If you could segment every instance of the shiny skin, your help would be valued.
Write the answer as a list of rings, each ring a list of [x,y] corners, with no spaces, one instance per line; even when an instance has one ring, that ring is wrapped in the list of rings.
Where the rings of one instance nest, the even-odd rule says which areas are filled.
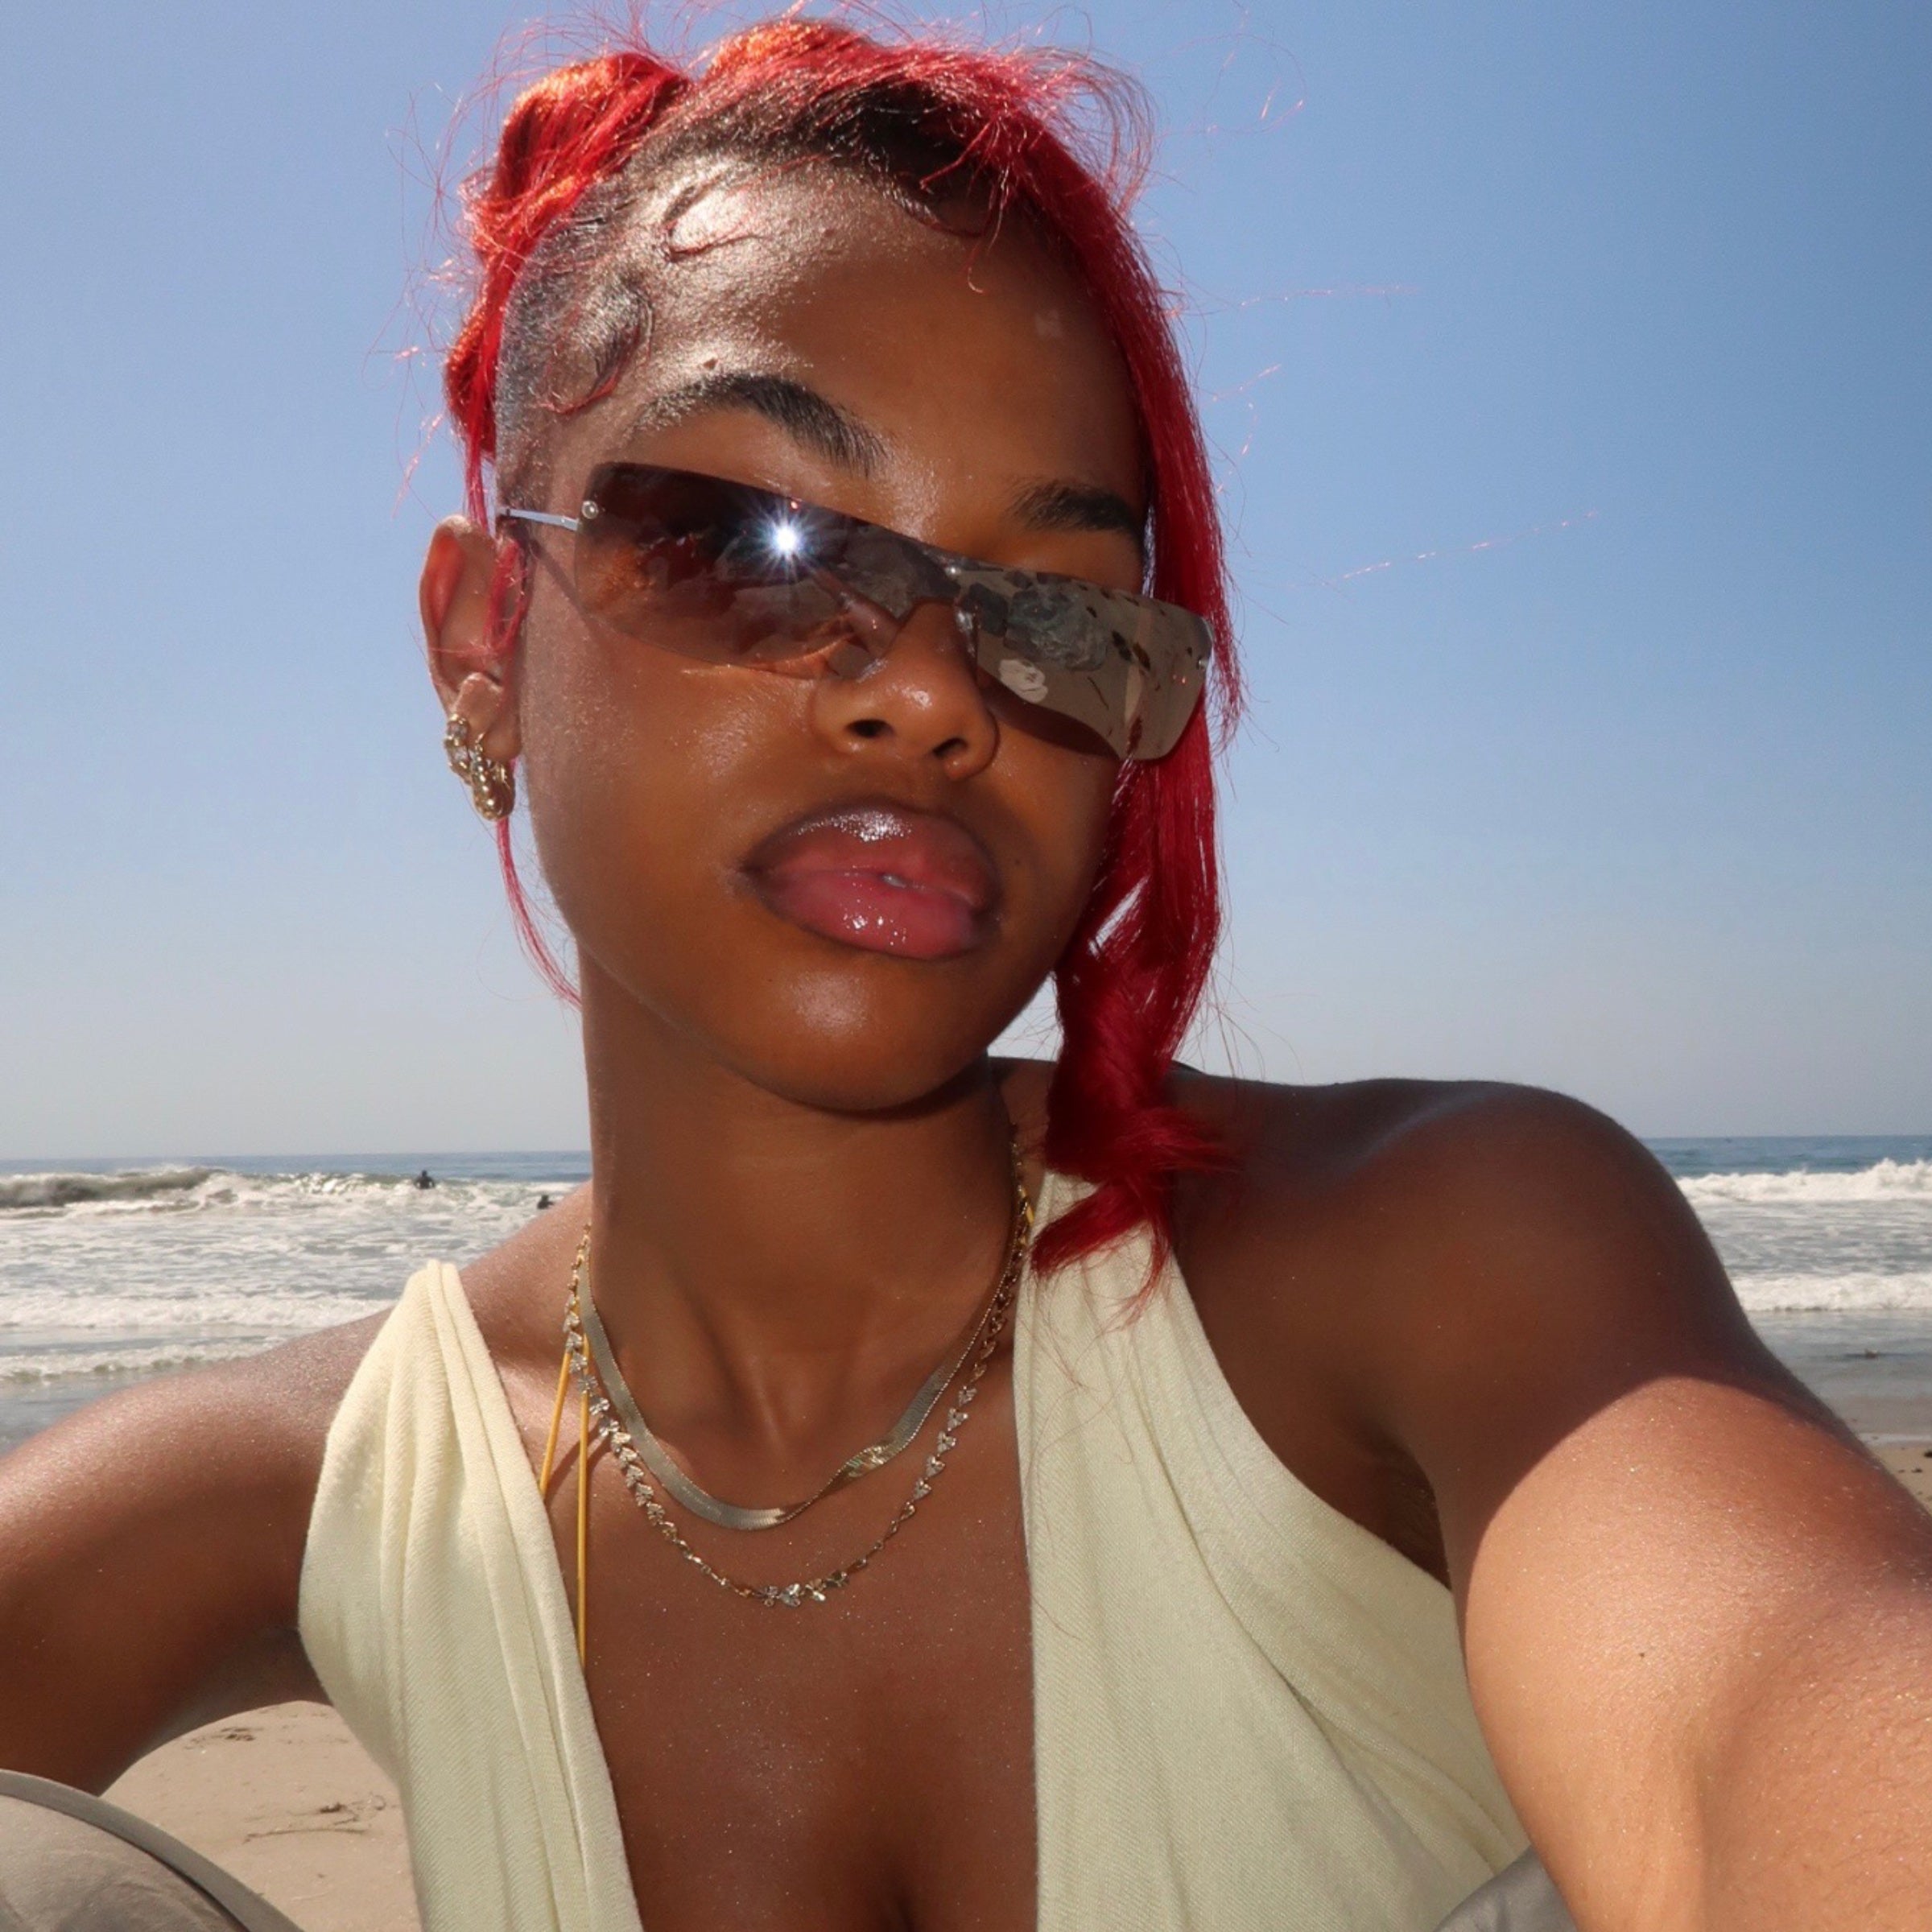
[[[1682,1196],[1628,1135],[1574,1101],[1517,1088],[1389,1081],[1315,1090],[1177,1073],[1174,1096],[1221,1129],[1235,1164],[1179,1191],[1179,1257],[1220,1361],[1257,1430],[1302,1483],[1455,1591],[1479,1714],[1511,1794],[1585,1930],[1917,1926],[1932,1874],[1932,1532],[1906,1496],[1757,1344]],[[1111,763],[1011,728],[926,619],[871,678],[843,683],[694,666],[585,625],[543,539],[522,647],[506,667],[487,648],[489,539],[454,521],[431,543],[422,605],[438,691],[522,770],[545,874],[580,946],[595,1181],[464,1274],[535,1468],[551,1406],[564,1281],[586,1220],[595,1230],[598,1303],[642,1407],[708,1488],[741,1501],[795,1496],[887,1422],[985,1294],[1004,1236],[1005,1120],[1037,1149],[1047,1070],[986,1057],[1070,931],[1096,865]],[[1030,1645],[1009,1374],[1001,1362],[930,1505],[878,1567],[825,1609],[778,1616],[721,1597],[652,1536],[607,1467],[592,1463],[589,1681],[644,1922],[656,1932],[782,1926],[791,1932],[1018,1932],[1034,1918]],[[558,426],[543,472],[552,508],[596,460],[630,455],[780,487],[990,560],[1133,583],[1139,559],[1119,530],[1039,529],[1014,508],[1029,485],[1055,480],[1138,499],[1130,407],[1113,357],[1064,275],[1017,232],[981,248],[921,225],[846,178],[815,168],[686,184],[681,220],[720,243],[654,272],[652,346],[609,399]],[[97,1787],[158,1738],[205,1716],[316,1689],[292,1633],[303,1534],[327,1422],[376,1324],[360,1323],[245,1362],[147,1385],[71,1418],[0,1464],[0,1761]],[[799,813],[873,799],[956,818],[993,856],[1001,900],[984,944],[939,961],[866,952],[788,925],[741,886],[744,853]],[[784,372],[863,421],[878,439],[870,470],[840,462],[753,407],[710,407],[633,431],[651,398],[708,369]],[[902,1492],[895,1475],[865,1480],[768,1538],[691,1531],[711,1558],[762,1581],[810,1574],[869,1542]],[[568,1459],[551,1502],[567,1580],[572,1497]]]
[[[515,675],[514,716],[492,719],[491,749],[520,752],[544,873],[580,951],[588,1013],[670,1031],[768,1094],[845,1112],[917,1104],[972,1063],[1047,974],[1087,897],[1117,767],[1110,757],[1076,754],[1002,724],[951,638],[949,613],[936,605],[917,612],[882,663],[859,681],[695,664],[586,622],[566,596],[561,569],[539,566]],[[994,248],[970,267],[970,245],[902,214],[885,221],[875,193],[815,170],[808,179],[725,180],[680,218],[710,245],[663,266],[650,282],[653,346],[609,400],[568,424],[556,440],[546,509],[572,510],[595,463],[626,458],[699,470],[777,489],[972,555],[1138,588],[1138,550],[1119,532],[1032,531],[1010,510],[1013,498],[1042,478],[1104,486],[1138,503],[1141,490],[1133,423],[1120,373],[1071,286],[1034,250]],[[759,905],[738,869],[762,839],[806,812],[872,796],[956,817],[991,852],[1002,897],[990,943],[958,959],[914,968],[799,932]],[[885,450],[869,477],[813,451],[752,410],[709,410],[635,436],[622,427],[684,384],[724,369],[794,375],[877,431]],[[682,179],[660,191],[676,207],[691,192]],[[537,539],[556,565],[568,542]]]

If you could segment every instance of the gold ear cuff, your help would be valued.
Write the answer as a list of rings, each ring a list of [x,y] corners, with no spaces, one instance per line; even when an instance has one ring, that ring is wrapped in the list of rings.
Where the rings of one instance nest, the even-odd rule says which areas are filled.
[[[450,768],[468,786],[477,812],[487,821],[498,821],[510,815],[515,802],[515,780],[510,764],[484,753],[478,739],[466,720],[452,712],[448,718],[443,744]]]

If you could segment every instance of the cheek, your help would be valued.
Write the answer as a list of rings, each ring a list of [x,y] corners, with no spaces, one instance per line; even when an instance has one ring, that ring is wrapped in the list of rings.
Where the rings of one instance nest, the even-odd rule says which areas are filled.
[[[1028,931],[1022,941],[1042,976],[1051,968],[1077,926],[1099,870],[1119,766],[1113,757],[1076,751],[1037,739],[1009,725],[1003,729],[997,766],[1002,791],[1022,830],[1018,845],[1026,855],[1027,880],[1019,898],[1026,906]]]
[[[644,647],[579,638],[549,649],[533,640],[518,690],[532,828],[552,894],[580,944],[601,956],[609,947],[627,956],[686,939],[688,923],[718,898],[721,879],[753,842],[758,807],[786,738],[796,736],[797,696],[783,681],[717,672]]]
[[[1083,760],[1078,782],[1065,787],[1058,867],[1062,897],[1076,920],[1089,895],[1099,869],[1115,782],[1115,767],[1111,761]]]

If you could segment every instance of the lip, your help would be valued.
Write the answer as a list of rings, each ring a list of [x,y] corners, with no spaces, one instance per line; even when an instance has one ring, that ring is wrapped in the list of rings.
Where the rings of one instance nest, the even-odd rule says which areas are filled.
[[[814,813],[789,824],[758,844],[740,869],[759,899],[774,914],[807,931],[857,948],[916,960],[940,960],[968,952],[984,939],[999,895],[997,873],[980,841],[951,818],[886,802],[865,802]]]

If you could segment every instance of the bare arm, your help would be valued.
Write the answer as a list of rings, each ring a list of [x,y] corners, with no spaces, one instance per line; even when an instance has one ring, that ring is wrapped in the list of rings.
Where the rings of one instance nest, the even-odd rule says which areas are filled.
[[[146,1384],[68,1417],[0,1461],[0,1765],[98,1791],[145,1751],[195,1724],[276,1699],[320,1695],[295,1633],[302,1550],[329,1419],[381,1316],[278,1348],[254,1360]]]
[[[1469,1099],[1417,1125],[1386,1152],[1383,1188],[1403,1202],[1380,1300],[1385,1331],[1376,1352],[1386,1425],[1427,1472],[1438,1500],[1478,1714],[1510,1794],[1584,1932],[1903,1932],[1932,1923],[1932,1520],[1757,1341],[1680,1191],[1637,1144],[1587,1110],[1550,1096],[1508,1091]]]

